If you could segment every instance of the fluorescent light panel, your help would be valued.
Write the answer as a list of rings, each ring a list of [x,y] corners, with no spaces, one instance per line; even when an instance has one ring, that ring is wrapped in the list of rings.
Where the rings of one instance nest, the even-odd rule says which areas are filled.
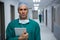
[[[38,7],[34,7],[34,10],[38,10]]]
[[[35,0],[32,1],[35,2]]]
[[[34,6],[39,6],[39,4],[34,4]]]
[[[33,0],[33,2],[40,2],[40,0]]]

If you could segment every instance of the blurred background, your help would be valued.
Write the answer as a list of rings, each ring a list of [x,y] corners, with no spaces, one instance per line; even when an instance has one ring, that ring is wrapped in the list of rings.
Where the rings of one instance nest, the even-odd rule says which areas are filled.
[[[18,3],[22,1],[24,1],[28,3],[29,5],[29,16],[27,16],[31,19],[32,19],[37,22],[40,26],[41,32],[40,30],[41,36],[41,40],[60,40],[60,0],[0,0],[0,39],[1,40],[1,39],[4,40],[4,35],[6,39],[5,33],[8,23],[13,20],[18,18],[19,17],[17,7],[18,7]]]

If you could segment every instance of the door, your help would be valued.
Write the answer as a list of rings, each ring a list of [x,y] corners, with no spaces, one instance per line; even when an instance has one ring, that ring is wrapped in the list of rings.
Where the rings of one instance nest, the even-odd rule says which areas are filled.
[[[5,20],[4,16],[5,18],[4,13],[4,3],[2,2],[0,2],[0,38],[1,40],[5,40],[5,21],[4,18]]]
[[[46,27],[47,25],[47,8],[46,10]]]
[[[55,9],[52,5],[52,32],[54,32],[54,28],[55,16]]]
[[[15,19],[15,9],[14,5],[10,5],[10,10],[11,8],[10,12],[11,10],[11,21]]]

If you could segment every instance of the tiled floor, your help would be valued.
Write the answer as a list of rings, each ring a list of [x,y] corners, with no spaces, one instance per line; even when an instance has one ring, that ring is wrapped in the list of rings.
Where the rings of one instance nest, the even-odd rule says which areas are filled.
[[[56,39],[53,33],[49,31],[51,30],[47,29],[49,28],[41,25],[40,29],[41,27],[41,40],[56,40]]]

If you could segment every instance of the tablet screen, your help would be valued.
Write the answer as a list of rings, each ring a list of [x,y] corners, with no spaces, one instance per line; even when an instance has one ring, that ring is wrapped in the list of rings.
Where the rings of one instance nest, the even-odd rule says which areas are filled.
[[[22,35],[23,32],[26,31],[26,28],[15,28],[15,35],[18,36]]]

